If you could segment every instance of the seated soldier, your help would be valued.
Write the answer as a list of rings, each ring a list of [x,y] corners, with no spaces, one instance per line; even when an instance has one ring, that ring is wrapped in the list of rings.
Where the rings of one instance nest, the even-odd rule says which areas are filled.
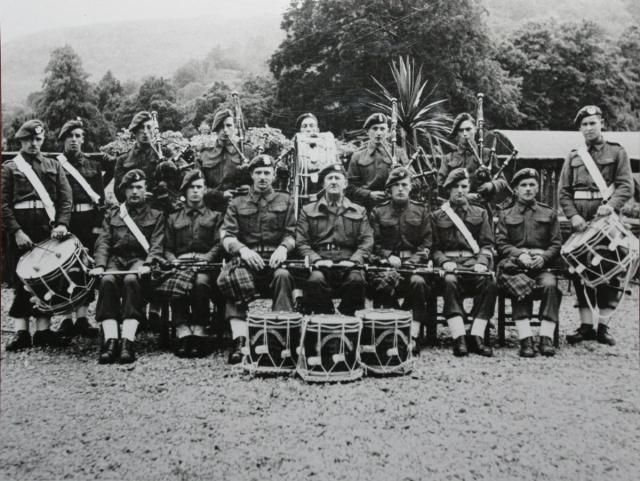
[[[248,303],[255,298],[256,291],[261,292],[268,291],[273,300],[272,311],[293,311],[293,278],[287,270],[280,267],[295,247],[295,223],[292,198],[286,193],[274,191],[272,185],[275,175],[274,161],[270,156],[263,154],[255,157],[248,166],[253,184],[248,194],[232,199],[228,206],[220,233],[223,249],[232,256],[232,260],[225,265],[218,279],[218,285],[223,293],[227,296],[226,317],[230,322],[234,344],[228,360],[230,364],[241,363],[243,355],[242,350],[248,338],[247,314]]]
[[[178,286],[186,295],[171,299],[171,308],[178,341],[175,353],[178,357],[199,357],[207,353],[204,338],[205,334],[204,329],[210,319],[210,301],[214,293],[214,283],[211,278],[211,272],[207,271],[198,272],[193,275],[179,269],[179,260],[196,259],[212,263],[220,258],[221,250],[219,235],[219,229],[222,222],[222,215],[218,212],[210,210],[204,203],[204,176],[200,170],[193,170],[186,173],[179,191],[185,198],[185,204],[177,211],[168,216],[165,228],[164,256],[166,260],[178,263],[177,277],[187,273],[187,286]]]
[[[344,195],[347,184],[346,172],[340,163],[325,167],[319,174],[319,180],[324,187],[324,194],[318,201],[307,204],[301,210],[296,232],[296,242],[300,255],[308,258],[315,268],[305,283],[303,302],[305,311],[309,313],[334,313],[332,286],[341,294],[341,302],[338,309],[344,315],[353,316],[356,310],[364,308],[365,291],[366,285],[363,271],[360,267],[371,253],[373,245],[373,234],[364,208],[348,200]],[[340,268],[335,270],[331,268],[334,263],[338,263]]]
[[[501,260],[498,270],[498,285],[506,291],[512,299],[512,317],[517,327],[520,344],[520,357],[534,357],[533,336],[530,325],[534,298],[541,298],[539,317],[541,323],[539,349],[540,355],[551,356],[555,354],[552,342],[553,335],[557,325],[559,310],[562,294],[558,288],[555,274],[541,270],[553,264],[558,258],[562,242],[556,213],[553,209],[535,200],[539,190],[538,173],[534,169],[526,168],[517,172],[512,179],[512,184],[516,197],[515,204],[501,213],[496,232],[496,246]]]
[[[412,188],[410,171],[404,167],[397,167],[392,170],[384,187],[392,199],[373,209],[371,216],[371,224],[374,234],[375,247],[374,252],[381,260],[386,260],[391,267],[399,268],[404,264],[427,264],[432,241],[430,213],[424,205],[408,199]],[[413,314],[411,335],[415,342],[420,330],[420,324],[426,322],[426,301],[429,290],[425,278],[417,274],[402,278],[398,276],[396,271],[392,271],[397,276],[374,275],[372,281],[374,306],[398,308],[397,296],[404,297],[403,309],[410,309]]]
[[[136,360],[134,344],[137,327],[144,319],[145,300],[143,296],[143,286],[140,276],[149,273],[151,261],[162,259],[164,230],[164,220],[161,212],[150,208],[146,201],[146,176],[140,169],[133,169],[124,175],[118,187],[125,197],[125,202],[106,214],[94,251],[96,267],[91,272],[95,275],[102,275],[106,269],[132,271],[124,276],[110,274],[102,276],[98,292],[98,300],[96,308],[96,321],[101,323],[104,337],[99,356],[100,364],[121,363],[132,363]]]
[[[492,356],[493,352],[490,346],[485,346],[483,339],[487,325],[494,312],[496,296],[496,285],[492,276],[472,275],[487,273],[492,266],[492,251],[494,244],[494,236],[488,220],[487,211],[481,207],[470,204],[467,198],[469,190],[469,175],[463,167],[450,172],[443,186],[444,190],[449,192],[449,200],[433,213],[433,246],[432,250],[434,265],[448,271],[443,280],[444,314],[454,340],[453,354],[457,356],[466,356],[468,352],[465,336],[464,318],[465,314],[463,303],[464,297],[473,296],[473,309],[470,317],[474,318],[470,335],[470,350],[484,356]],[[470,273],[453,273],[457,268],[469,269]]]

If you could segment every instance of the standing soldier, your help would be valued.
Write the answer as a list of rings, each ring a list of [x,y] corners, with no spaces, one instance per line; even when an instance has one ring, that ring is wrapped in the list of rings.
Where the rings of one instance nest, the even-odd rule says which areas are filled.
[[[14,272],[19,258],[35,244],[50,238],[61,239],[67,235],[71,216],[72,200],[71,188],[64,171],[59,162],[43,156],[40,150],[45,138],[44,124],[39,120],[29,120],[22,125],[14,137],[20,141],[21,149],[16,157],[4,163],[2,167],[2,209],[4,229],[8,237],[7,244],[11,263],[13,267],[9,272]],[[32,341],[29,331],[29,318],[33,315],[36,319],[36,331],[33,337],[33,345],[37,347],[58,346],[64,343],[58,333],[50,330],[50,317],[39,311],[30,301],[30,296],[19,279],[15,279],[14,298],[8,315],[14,318],[15,336],[5,345],[8,352],[31,347]]]
[[[205,177],[206,185],[205,202],[209,208],[224,212],[228,203],[237,193],[236,189],[242,187],[246,193],[250,180],[247,170],[244,164],[248,163],[247,158],[251,158],[251,152],[243,154],[235,136],[235,126],[232,112],[228,108],[215,113],[212,125],[213,130],[217,136],[215,145],[209,148],[205,148],[199,152],[197,162]]]
[[[363,127],[368,133],[369,140],[366,146],[354,152],[349,165],[348,175],[349,183],[346,193],[347,197],[354,202],[370,209],[387,199],[384,190],[384,185],[395,162],[399,165],[407,165],[408,160],[403,149],[393,149],[388,141],[389,131],[389,120],[387,116],[381,113],[375,113],[368,117],[364,123]],[[395,150],[396,159],[393,159],[392,150]]]
[[[229,363],[234,364],[241,362],[243,356],[242,351],[248,336],[248,329],[246,321],[248,304],[255,296],[255,291],[270,292],[273,300],[272,311],[293,311],[293,276],[285,269],[280,267],[295,247],[295,222],[292,198],[286,193],[274,191],[272,185],[275,175],[274,160],[264,153],[255,157],[251,162],[249,168],[253,184],[247,195],[234,198],[228,206],[221,231],[222,244],[226,252],[233,256],[232,260],[226,264],[218,279],[218,284],[223,293],[227,296],[226,317],[230,322],[234,343],[234,347],[229,356]]]
[[[178,211],[169,215],[165,226],[164,253],[165,259],[169,261],[178,261],[182,259],[197,259],[210,263],[219,259],[221,252],[219,229],[222,222],[221,214],[206,207],[203,200],[205,187],[203,173],[198,170],[191,170],[185,176],[179,191],[185,196],[185,203]],[[197,272],[190,283],[187,296],[172,300],[171,307],[177,336],[179,341],[175,352],[178,357],[199,357],[206,353],[204,342],[204,329],[210,318],[210,301],[214,294],[214,282],[209,271]]]
[[[483,340],[486,328],[494,313],[496,294],[496,285],[493,277],[480,275],[488,272],[492,267],[492,253],[494,245],[494,238],[486,210],[469,203],[467,197],[469,190],[469,175],[464,168],[456,168],[450,172],[443,186],[449,193],[449,200],[433,213],[433,256],[434,266],[449,271],[443,279],[444,291],[444,314],[454,340],[453,354],[457,356],[466,356],[471,351],[484,356],[492,356],[493,352],[490,346],[485,346]],[[472,324],[469,349],[467,347],[465,336],[463,299],[469,295],[473,296]],[[457,268],[470,269],[470,273],[454,274]]]
[[[356,310],[364,308],[366,284],[362,267],[371,252],[373,245],[373,233],[367,218],[365,209],[347,199],[344,194],[347,186],[347,174],[340,163],[325,167],[319,174],[319,182],[324,186],[324,194],[318,201],[307,204],[302,208],[296,231],[296,242],[300,255],[308,258],[315,268],[305,283],[303,304],[306,311],[310,313],[334,313],[332,286],[341,296],[341,302],[338,308],[341,314],[353,316]]]
[[[432,243],[431,220],[427,207],[408,198],[412,189],[411,180],[411,172],[404,167],[396,167],[389,175],[385,188],[391,199],[377,207],[371,212],[371,224],[374,234],[374,253],[381,259],[387,261],[390,266],[397,269],[404,263],[413,264],[427,264]],[[426,301],[430,290],[423,276],[415,275],[402,279],[399,283],[393,282],[393,278],[385,279],[385,275],[374,275],[372,280],[374,305],[393,308],[398,308],[397,296],[404,297],[403,309],[412,311],[413,317],[411,332],[412,338],[417,341],[421,323],[426,323]]]
[[[88,251],[91,256],[99,229],[102,223],[102,208],[104,204],[104,188],[100,163],[85,156],[82,150],[85,131],[82,121],[78,118],[64,124],[57,139],[63,143],[63,154],[58,156],[58,160],[64,169],[73,194],[73,210],[71,215],[70,230]],[[89,337],[96,337],[98,333],[96,329],[91,327],[88,321],[87,314],[89,304],[93,301],[94,295],[89,295],[83,305],[75,309],[75,325],[71,317],[66,317],[62,322],[59,329],[60,335],[67,337],[78,335]]]
[[[457,149],[443,158],[438,174],[438,185],[443,186],[450,172],[458,168],[465,168],[470,175],[470,192],[468,199],[473,202],[481,204],[486,207],[488,202],[499,201],[509,194],[509,186],[504,176],[492,181],[492,175],[498,168],[496,164],[491,165],[491,149],[483,148],[481,161],[478,146],[475,139],[477,129],[474,118],[469,113],[463,112],[455,118],[451,132],[451,136],[457,143]],[[493,219],[489,219],[492,224]]]
[[[512,180],[512,186],[516,195],[515,203],[501,213],[496,232],[496,245],[501,261],[498,268],[498,285],[511,297],[512,317],[517,327],[520,344],[520,356],[529,358],[535,356],[533,345],[533,335],[530,325],[534,298],[541,299],[539,316],[540,322],[540,339],[538,351],[544,356],[553,356],[555,352],[552,341],[557,324],[562,294],[557,285],[556,275],[542,270],[551,267],[558,259],[562,241],[556,212],[548,206],[535,200],[539,191],[538,172],[530,167],[517,171]]]
[[[590,105],[579,109],[574,122],[586,140],[584,145],[571,151],[565,161],[560,175],[559,188],[559,203],[565,215],[570,221],[573,230],[580,232],[586,230],[589,222],[598,216],[607,216],[618,212],[631,197],[633,193],[633,184],[629,159],[623,147],[617,143],[605,140],[602,133],[604,123],[600,107]],[[608,331],[608,323],[621,297],[616,280],[610,285],[602,285],[595,289],[588,288],[576,277],[574,282],[581,325],[574,334],[567,336],[567,340],[571,345],[586,340],[596,340],[602,344],[614,345],[615,341]],[[593,318],[597,308],[599,315]],[[593,327],[597,322],[597,334]]]
[[[104,336],[98,360],[102,364],[119,363],[132,363],[136,360],[134,344],[137,327],[145,318],[142,276],[150,272],[149,265],[156,259],[162,259],[164,230],[164,220],[161,212],[150,208],[146,201],[146,175],[139,169],[134,169],[124,175],[118,187],[125,196],[126,201],[106,214],[95,248],[94,254],[96,267],[91,272],[95,275],[103,275],[100,283],[96,311],[96,320],[101,323]],[[105,269],[131,271],[123,276],[110,274],[104,275]]]
[[[146,111],[141,111],[134,116],[128,128],[135,138],[133,149],[117,158],[114,174],[114,193],[119,201],[124,201],[124,193],[118,191],[118,186],[121,184],[123,176],[128,172],[134,169],[139,169],[143,171],[147,182],[146,189],[147,192],[154,192],[156,185],[155,178],[157,165],[159,160],[158,155],[151,145],[151,138],[150,134],[152,126],[152,117],[150,113]]]

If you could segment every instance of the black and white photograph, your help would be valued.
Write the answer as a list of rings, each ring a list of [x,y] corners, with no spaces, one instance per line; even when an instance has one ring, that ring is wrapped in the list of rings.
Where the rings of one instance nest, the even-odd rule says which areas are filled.
[[[630,0],[5,0],[0,5],[1,198],[0,481],[398,480],[501,481],[634,481],[640,469],[640,2]]]

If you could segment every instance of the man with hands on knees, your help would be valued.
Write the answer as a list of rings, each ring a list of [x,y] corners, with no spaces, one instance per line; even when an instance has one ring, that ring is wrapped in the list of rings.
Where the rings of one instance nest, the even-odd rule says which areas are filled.
[[[296,232],[296,242],[299,254],[309,259],[314,268],[305,284],[303,306],[308,313],[334,313],[332,298],[332,287],[341,295],[341,301],[338,310],[345,315],[353,316],[356,310],[364,308],[366,282],[361,266],[371,253],[373,246],[373,234],[364,207],[353,203],[344,196],[347,185],[347,174],[340,163],[326,166],[319,174],[319,180],[324,188],[324,195],[317,201],[305,205],[301,211]]]
[[[483,339],[487,325],[494,313],[496,294],[496,284],[492,276],[474,275],[487,273],[492,266],[493,258],[494,236],[488,220],[487,211],[479,206],[470,204],[467,197],[469,190],[469,175],[463,167],[450,171],[443,188],[449,192],[449,200],[433,213],[433,246],[432,250],[434,265],[448,271],[443,280],[444,313],[454,341],[453,353],[457,356],[466,356],[470,350],[483,356],[492,356],[493,352],[490,346],[485,345]],[[473,322],[469,338],[470,344],[468,348],[465,336],[463,299],[473,295],[473,309],[471,315]],[[454,273],[458,268],[469,269],[471,273]]]
[[[161,260],[163,252],[164,220],[161,212],[150,208],[146,201],[146,178],[144,172],[138,169],[133,169],[124,175],[118,188],[125,195],[125,202],[106,213],[100,234],[96,242],[94,253],[96,266],[90,273],[101,276],[96,309],[96,321],[101,323],[104,337],[99,356],[99,364],[131,363],[136,360],[134,343],[138,325],[145,320],[144,310],[145,306],[143,276],[150,272],[150,264],[155,260]],[[131,271],[125,274],[104,274],[105,270]]]
[[[295,247],[295,222],[293,201],[288,193],[276,192],[272,186],[275,176],[275,162],[269,155],[263,154],[253,158],[249,165],[252,185],[247,195],[237,197],[231,200],[228,206],[220,233],[223,248],[233,258],[225,265],[218,278],[218,286],[227,299],[225,315],[230,322],[234,344],[228,360],[230,364],[241,363],[248,334],[247,317],[248,305],[256,296],[257,292],[268,292],[272,298],[272,311],[293,311],[293,277],[289,271],[281,267]]]
[[[39,120],[26,121],[19,129],[15,136],[21,143],[20,151],[16,157],[4,163],[2,167],[2,209],[4,228],[7,235],[7,248],[10,265],[8,271],[14,273],[19,258],[36,244],[49,239],[64,239],[68,234],[68,226],[70,222],[72,206],[72,193],[71,188],[61,164],[57,161],[43,156],[40,150],[45,138],[44,124]],[[12,280],[15,288],[13,301],[8,314],[14,319],[15,334],[6,345],[7,351],[15,351],[31,347],[61,346],[66,341],[50,328],[50,317],[39,310],[30,300],[31,294],[25,290],[23,283],[17,278]],[[29,330],[29,320],[32,315],[36,320],[36,330],[32,340]]]

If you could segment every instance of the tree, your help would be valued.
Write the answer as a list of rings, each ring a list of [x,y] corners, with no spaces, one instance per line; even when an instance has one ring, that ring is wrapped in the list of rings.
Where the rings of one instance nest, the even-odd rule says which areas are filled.
[[[214,112],[223,106],[231,97],[231,88],[223,82],[214,82],[209,88],[205,94],[186,104],[182,108],[183,124],[190,124],[197,128],[203,120],[211,121],[213,117]],[[230,104],[226,104],[228,107]]]
[[[277,81],[277,107],[291,106],[282,128],[289,128],[299,113],[311,111],[317,114],[321,122],[334,131],[359,127],[367,114],[365,89],[374,87],[372,76],[388,87],[394,82],[387,65],[399,56],[410,55],[423,67],[433,85],[438,85],[435,94],[448,100],[448,107],[454,111],[474,109],[476,91],[482,91],[487,95],[486,114],[488,120],[518,122],[517,102],[520,96],[518,80],[510,77],[495,60],[493,46],[485,21],[485,11],[476,0],[342,0],[305,0],[292,5],[285,14],[281,25],[287,36],[270,60],[270,67]]]
[[[578,109],[585,104],[600,105],[607,119],[617,119],[616,112],[626,105],[625,94],[626,81],[621,75],[617,54],[599,26],[591,21],[559,23],[553,19],[543,22],[531,22],[516,31],[501,45],[499,59],[505,69],[522,78],[522,98],[519,109],[525,116],[521,126],[530,129],[573,129],[573,119]]]
[[[615,122],[610,122],[611,125],[623,129],[640,130],[640,28],[634,25],[622,32],[616,44],[616,48],[619,53],[618,62],[618,66],[625,81],[624,85],[625,91],[624,97],[626,104],[622,105],[616,113],[617,117]]]
[[[263,127],[274,119],[274,106],[276,90],[275,80],[271,77],[255,76],[251,76],[245,80],[241,86],[239,94],[246,126]]]
[[[36,114],[47,126],[47,140],[44,148],[54,150],[57,142],[57,134],[64,123],[73,118],[80,117],[85,121],[87,128],[86,137],[90,147],[93,140],[99,143],[109,138],[109,129],[97,106],[97,100],[93,86],[87,80],[89,76],[83,69],[81,59],[70,46],[66,46],[54,49],[45,70],[42,95],[37,99]]]
[[[122,85],[114,76],[109,69],[98,83],[96,88],[97,102],[97,106],[101,112],[109,111],[110,112],[116,109],[124,94],[124,90]]]

